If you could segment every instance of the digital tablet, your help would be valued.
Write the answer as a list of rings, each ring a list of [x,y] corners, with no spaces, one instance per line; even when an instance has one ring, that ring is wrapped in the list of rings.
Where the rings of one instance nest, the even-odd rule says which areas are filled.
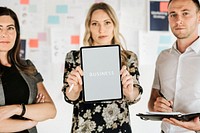
[[[81,61],[81,65],[83,72],[83,99],[85,102],[89,102],[108,101],[122,99],[123,94],[122,93],[122,89],[120,72],[121,68],[121,61],[120,46],[118,45],[105,45],[101,46],[91,46],[81,47],[80,50]]]

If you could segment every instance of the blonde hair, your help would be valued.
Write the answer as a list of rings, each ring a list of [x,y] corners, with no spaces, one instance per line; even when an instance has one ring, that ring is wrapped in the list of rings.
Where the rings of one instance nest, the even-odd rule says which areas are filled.
[[[85,32],[83,40],[83,45],[86,46],[93,46],[93,39],[91,35],[90,27],[91,21],[91,17],[94,11],[99,10],[99,9],[105,11],[108,15],[112,21],[114,25],[114,36],[111,43],[113,44],[120,45],[121,49],[123,50],[122,55],[122,62],[125,62],[126,57],[127,58],[126,54],[125,49],[122,45],[121,41],[120,40],[120,36],[122,40],[123,38],[123,40],[125,44],[125,40],[121,33],[119,31],[119,24],[118,19],[114,10],[111,6],[103,2],[99,2],[101,3],[94,3],[90,8],[87,14],[85,22]]]

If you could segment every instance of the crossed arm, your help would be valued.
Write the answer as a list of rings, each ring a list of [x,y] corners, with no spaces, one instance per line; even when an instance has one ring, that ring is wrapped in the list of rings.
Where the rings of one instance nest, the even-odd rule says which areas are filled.
[[[20,115],[22,111],[22,106],[17,104],[13,105],[0,106],[0,132],[15,132],[20,131],[34,127],[38,122],[43,121],[48,119],[52,119],[55,117],[56,113],[56,109],[54,104],[51,98],[45,88],[42,82],[40,82],[37,84],[38,90],[38,95],[37,102],[38,103],[34,104],[25,105],[26,109],[26,111],[23,117],[28,119],[24,120],[13,119],[9,118],[12,117],[14,115]]]

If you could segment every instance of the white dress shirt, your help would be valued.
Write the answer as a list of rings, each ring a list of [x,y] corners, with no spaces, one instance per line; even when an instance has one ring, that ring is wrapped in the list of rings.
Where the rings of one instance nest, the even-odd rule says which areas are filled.
[[[153,84],[152,88],[159,89],[168,100],[173,100],[173,111],[175,112],[188,113],[200,112],[200,39],[197,39],[192,45],[187,48],[185,52],[181,54],[177,49],[176,47],[176,43],[174,43],[172,48],[162,51],[158,57],[156,64],[155,75]],[[166,133],[195,133],[194,131],[190,131],[180,127],[174,126],[164,122],[162,122],[161,129]]]

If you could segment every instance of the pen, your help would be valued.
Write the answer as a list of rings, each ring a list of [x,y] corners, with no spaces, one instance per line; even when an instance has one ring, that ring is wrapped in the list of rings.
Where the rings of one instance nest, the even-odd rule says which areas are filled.
[[[159,95],[165,99],[167,100],[165,96],[160,92],[162,91],[159,91]]]
[[[160,92],[162,91],[159,91],[159,95],[165,99],[169,102],[165,96]],[[172,108],[172,107],[171,103],[169,107]]]
[[[70,93],[74,86],[74,84],[72,84],[69,89],[69,93]]]

